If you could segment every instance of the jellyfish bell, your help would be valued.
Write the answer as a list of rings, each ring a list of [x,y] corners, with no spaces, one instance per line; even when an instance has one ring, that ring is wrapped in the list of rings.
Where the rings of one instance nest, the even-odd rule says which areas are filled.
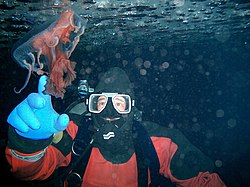
[[[82,18],[73,11],[71,10],[66,10],[59,15],[54,17],[44,24],[35,29],[34,29],[29,32],[20,40],[16,43],[12,49],[12,56],[15,61],[22,67],[28,70],[28,74],[25,82],[23,86],[18,91],[14,88],[15,93],[20,93],[27,85],[29,81],[31,74],[34,72],[39,75],[47,74],[49,78],[47,82],[46,87],[45,93],[49,94],[54,96],[64,98],[65,88],[70,85],[72,81],[76,78],[76,74],[74,70],[76,63],[71,61],[69,58],[76,47],[80,40],[80,36],[84,33],[87,22],[87,20]]]
[[[11,50],[11,56],[14,61],[22,67],[27,69],[29,67],[26,67],[30,65],[34,62],[33,67],[39,67],[36,65],[38,65],[34,58],[36,58],[36,49],[33,47],[32,42],[37,36],[47,28],[52,27],[53,23],[59,18],[59,15],[56,15],[43,24],[35,27],[30,31],[27,33],[20,39],[15,43]],[[39,60],[43,63],[45,63],[46,59],[45,60],[44,58]]]

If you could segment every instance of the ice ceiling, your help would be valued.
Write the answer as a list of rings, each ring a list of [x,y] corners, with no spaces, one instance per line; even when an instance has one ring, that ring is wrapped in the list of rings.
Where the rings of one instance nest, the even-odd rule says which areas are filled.
[[[65,8],[69,7],[73,9],[81,16],[89,19],[89,21],[84,39],[86,43],[90,43],[94,45],[101,46],[111,42],[116,45],[123,46],[129,45],[131,41],[135,42],[139,45],[155,42],[160,44],[162,42],[172,44],[183,44],[193,42],[204,42],[214,38],[222,42],[226,41],[231,36],[235,36],[244,34],[249,37],[250,27],[250,3],[244,2],[243,0],[239,1],[223,0],[208,0],[204,1],[200,0],[126,0],[83,0],[63,2],[57,0],[51,1],[46,0],[41,1],[23,0],[13,1],[3,1],[0,4],[0,25],[1,29],[0,34],[1,48],[11,46],[15,40],[21,37],[35,25],[39,25],[47,20],[52,16],[60,12]]]

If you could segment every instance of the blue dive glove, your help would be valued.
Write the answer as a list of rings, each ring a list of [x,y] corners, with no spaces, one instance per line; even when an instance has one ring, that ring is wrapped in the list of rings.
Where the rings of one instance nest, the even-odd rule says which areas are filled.
[[[48,139],[52,135],[57,132],[65,130],[69,123],[69,118],[67,114],[59,115],[53,108],[51,101],[51,96],[43,93],[46,83],[47,77],[44,75],[40,77],[39,82],[38,89],[38,93],[32,93],[28,95],[28,97],[15,107],[8,117],[7,122],[12,126],[13,126],[18,134],[23,137],[34,140]]]

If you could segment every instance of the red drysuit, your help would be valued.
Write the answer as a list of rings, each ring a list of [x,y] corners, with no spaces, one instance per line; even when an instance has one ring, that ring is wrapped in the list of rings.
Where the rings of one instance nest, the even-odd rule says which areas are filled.
[[[138,181],[136,158],[134,153],[127,163],[119,164],[114,164],[104,159],[98,148],[93,148],[91,154],[83,179],[82,187],[137,187],[137,179]],[[39,155],[40,151],[33,154],[23,154],[16,150],[12,150],[7,147],[6,150],[6,156],[8,161],[12,167],[11,170],[16,177],[25,180],[32,180],[36,179],[43,180],[49,177],[54,171],[54,170],[60,166],[66,166],[70,163],[71,153],[66,156],[63,155],[60,150],[51,144],[46,149],[42,150],[44,153],[42,157],[36,161],[29,161],[20,159],[20,155],[25,157],[35,155]],[[201,172],[196,176],[188,179],[182,180],[177,179],[171,174],[170,165],[172,159],[178,148],[178,145],[169,138],[156,136],[151,136],[151,138],[159,158],[160,166],[160,173],[171,180],[178,187],[224,187],[226,186],[216,173]],[[71,138],[74,139],[78,130],[78,126],[71,121],[67,129],[66,129]],[[19,157],[15,156],[16,153]],[[149,181],[150,183],[150,176]]]

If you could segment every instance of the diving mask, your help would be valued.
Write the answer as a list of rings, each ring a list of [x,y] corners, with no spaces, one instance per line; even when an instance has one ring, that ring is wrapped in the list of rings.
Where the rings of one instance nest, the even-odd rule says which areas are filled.
[[[113,106],[118,113],[121,114],[127,114],[131,112],[132,105],[133,107],[134,105],[134,101],[133,99],[132,101],[130,96],[126,94],[110,93],[102,93],[100,94],[91,94],[88,99],[87,102],[89,112],[94,113],[101,113],[105,108],[107,104],[109,99],[111,99]]]

